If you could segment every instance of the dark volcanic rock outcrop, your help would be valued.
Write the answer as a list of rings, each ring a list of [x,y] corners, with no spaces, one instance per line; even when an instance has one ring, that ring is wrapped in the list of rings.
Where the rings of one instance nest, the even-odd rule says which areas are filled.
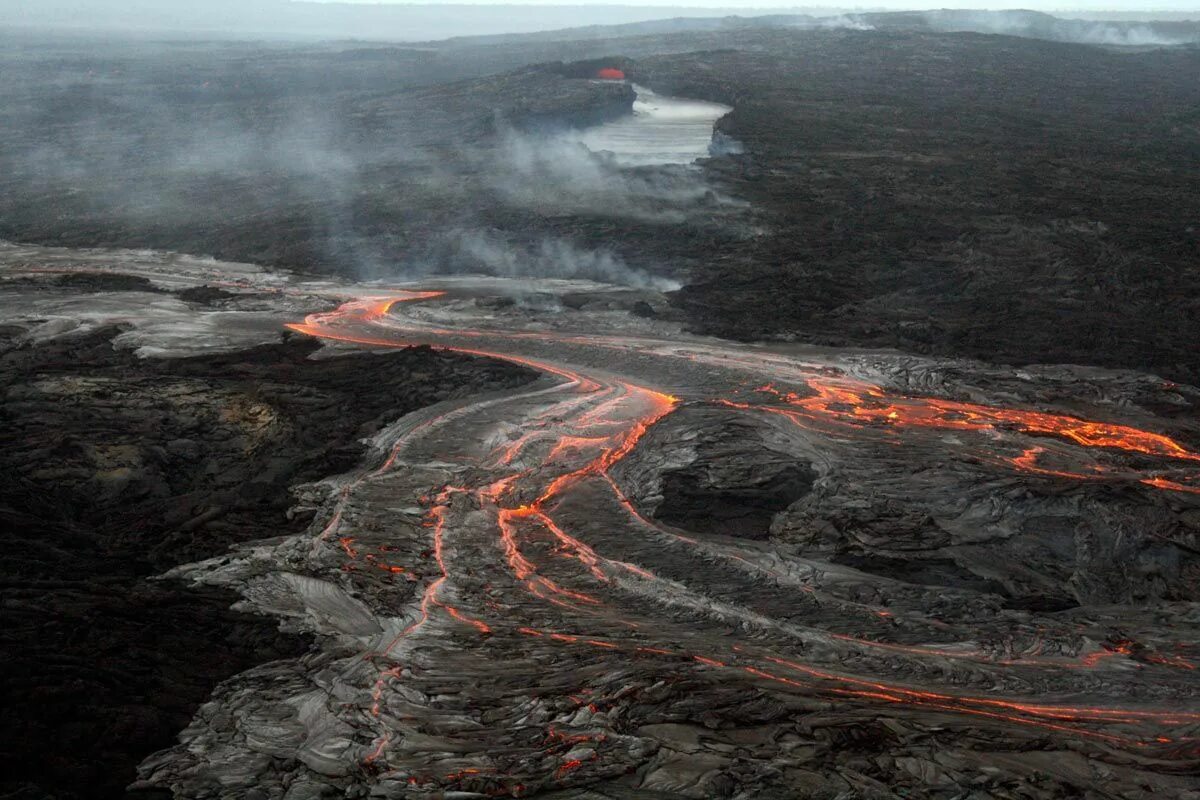
[[[482,390],[518,385],[531,376],[523,369],[420,349],[312,360],[316,343],[298,340],[226,354],[179,360],[140,359],[111,346],[112,329],[97,334],[0,349],[0,424],[6,432],[0,454],[0,522],[6,555],[0,585],[5,610],[3,688],[5,709],[0,756],[5,796],[114,797],[134,778],[134,766],[151,751],[168,745],[219,681],[256,664],[303,652],[304,638],[279,632],[274,622],[229,610],[234,594],[148,579],[176,564],[221,553],[233,543],[272,537],[303,529],[310,517],[288,514],[290,485],[339,472],[357,463],[364,451],[359,439],[409,410]]]
[[[782,510],[811,487],[814,474],[800,465],[787,465],[766,477],[746,475],[744,480],[732,479],[727,486],[718,472],[719,464],[694,464],[690,467],[666,473],[663,480],[663,501],[656,514],[656,518],[668,524],[692,530],[751,538],[766,538],[773,515]]]

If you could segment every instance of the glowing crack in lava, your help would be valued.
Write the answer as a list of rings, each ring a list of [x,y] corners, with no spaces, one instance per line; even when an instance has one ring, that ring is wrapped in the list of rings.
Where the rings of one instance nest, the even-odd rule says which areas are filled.
[[[352,571],[358,563],[374,567],[382,580],[422,580],[421,598],[405,623],[368,655],[375,674],[364,681],[372,733],[359,758],[385,779],[395,777],[412,786],[486,786],[489,793],[520,795],[530,783],[582,781],[614,756],[605,749],[616,735],[594,731],[549,735],[539,752],[552,763],[543,774],[494,759],[463,764],[451,757],[421,768],[406,747],[414,686],[437,665],[422,656],[422,641],[448,626],[459,636],[483,637],[478,647],[495,653],[497,637],[511,637],[643,665],[655,675],[700,670],[784,692],[870,707],[891,707],[935,715],[940,724],[994,725],[1082,742],[1191,763],[1197,756],[1200,711],[1176,707],[1112,706],[1080,700],[1038,701],[913,683],[805,661],[801,641],[835,643],[861,653],[884,652],[913,664],[910,681],[934,663],[970,664],[994,684],[1044,680],[1129,662],[1135,651],[1126,644],[1079,655],[988,656],[977,649],[890,644],[835,630],[799,630],[743,607],[715,601],[690,586],[749,570],[787,590],[789,578],[751,552],[683,536],[642,516],[609,474],[680,401],[667,388],[653,389],[600,368],[568,365],[631,351],[640,359],[681,362],[690,374],[697,356],[632,339],[523,331],[461,330],[391,314],[397,303],[445,299],[432,290],[361,299],[290,327],[327,340],[386,347],[414,344],[511,361],[551,375],[553,385],[425,419],[400,435],[383,464],[344,487],[321,537]],[[742,410],[781,415],[806,428],[929,429],[1004,435],[1190,465],[1200,456],[1171,438],[1132,427],[1031,410],[1016,410],[948,400],[891,396],[872,384],[812,374],[804,380],[811,394],[761,387],[758,402],[704,397]],[[428,463],[468,465],[419,490],[434,570],[384,560],[387,537],[374,536],[379,553],[369,553],[362,533],[341,535],[355,499]],[[660,575],[653,553],[630,544],[648,537],[697,558],[687,579]],[[1038,464],[1044,447],[1025,442],[1019,455],[999,460],[1011,470],[1087,480],[1108,473],[1049,469]],[[493,431],[496,417],[523,421],[514,434],[470,446],[472,423]],[[1146,487],[1193,493],[1192,475],[1146,477],[1124,468]],[[1188,673],[1196,666],[1183,656],[1150,654],[1139,663]],[[598,715],[601,704],[589,694],[578,706]],[[733,354],[708,359],[740,365],[746,356]],[[872,608],[875,619],[891,620],[888,609]],[[768,633],[778,638],[779,648],[763,643]],[[608,501],[618,516],[601,510]]]
[[[710,796],[799,796],[819,777],[828,796],[887,788],[986,796],[1167,798],[1191,796],[1200,766],[1200,701],[1194,532],[1200,509],[1200,454],[1185,436],[1154,432],[1148,413],[1112,402],[1110,416],[1129,414],[1129,425],[1040,409],[893,393],[857,356],[702,340],[582,312],[558,327],[523,310],[504,316],[456,291],[375,290],[290,326],[295,331],[350,346],[393,348],[419,344],[515,362],[544,374],[520,389],[452,399],[394,421],[373,437],[366,464],[296,491],[317,516],[304,534],[256,543],[174,574],[240,591],[245,605],[315,634],[312,653],[231,678],[187,729],[180,746],[149,761],[143,772],[179,796],[246,797],[254,789],[270,796],[476,797],[593,796]],[[837,522],[854,541],[874,538],[879,553],[913,547],[920,556],[975,549],[984,537],[1020,539],[1019,524],[1035,518],[1034,545],[1062,548],[1066,567],[1048,580],[1088,590],[1132,572],[1136,592],[1167,585],[1160,593],[1092,602],[1064,610],[1011,608],[991,583],[977,590],[879,575],[806,550],[782,536],[768,543],[676,529],[655,520],[653,477],[690,461],[683,457],[704,435],[696,420],[762,432],[771,457],[806,459],[822,474],[807,501],[836,498],[812,529],[816,540]],[[947,531],[915,515],[880,533],[871,514],[891,503],[923,512],[930,489],[950,496]],[[1156,556],[1145,563],[1102,546],[1091,519]],[[330,286],[259,286],[249,277],[231,288],[304,296],[339,297]],[[846,780],[883,764],[896,766],[889,776]]]
[[[803,396],[793,391],[781,391],[769,383],[757,390],[783,405],[763,405],[763,410],[784,415],[801,425],[821,421],[858,425],[871,424],[900,428],[914,427],[947,430],[986,432],[1010,431],[1027,435],[1062,439],[1080,446],[1189,462],[1200,462],[1200,456],[1169,437],[1123,425],[1091,421],[1069,416],[1030,410],[1009,409],[935,398],[891,397],[878,387],[864,382],[813,378],[806,383],[812,394]],[[1037,463],[1046,448],[1032,446],[1006,461],[1020,471],[1076,479],[1102,478],[1112,470],[1095,466],[1091,472],[1076,472],[1043,468]],[[1166,490],[1200,493],[1200,483],[1191,484],[1155,476],[1137,478],[1144,484]],[[751,404],[728,402],[740,408],[752,408]]]
[[[1033,411],[1006,409],[933,398],[890,399],[880,388],[866,384],[839,386],[827,381],[813,380],[808,384],[816,393],[811,397],[801,397],[794,392],[782,393],[769,385],[762,387],[762,391],[777,396],[788,405],[837,418],[850,418],[856,421],[873,421],[896,425],[961,430],[993,430],[1007,425],[1020,432],[1062,437],[1083,446],[1112,448],[1163,457],[1200,461],[1200,454],[1192,452],[1168,437],[1121,425],[1094,422],[1066,416]]]
[[[374,437],[364,465],[302,489],[305,502],[320,509],[310,531],[187,568],[179,575],[241,590],[246,605],[318,634],[309,658],[234,679],[193,724],[180,747],[144,768],[157,786],[181,787],[180,796],[245,796],[251,786],[279,796],[313,778],[380,797],[527,796],[618,781],[626,795],[718,796],[724,779],[743,774],[784,776],[814,746],[796,786],[823,769],[846,792],[837,757],[874,752],[926,774],[974,783],[978,774],[948,764],[979,763],[1015,782],[1012,796],[1069,796],[1086,774],[1120,783],[1111,796],[1181,797],[1200,766],[1200,688],[1190,573],[1181,570],[1179,600],[1153,599],[1128,620],[1098,605],[1067,613],[1010,611],[994,593],[896,580],[788,550],[789,540],[767,543],[674,529],[657,521],[638,476],[665,473],[693,439],[693,420],[754,424],[839,481],[875,480],[843,506],[852,536],[879,537],[853,514],[879,487],[918,496],[931,472],[953,489],[977,489],[966,547],[1014,501],[1053,511],[1119,493],[1152,506],[1198,507],[1200,454],[1180,436],[1047,410],[893,393],[850,357],[814,356],[651,331],[635,334],[582,312],[562,323],[480,311],[472,283],[444,291],[350,289],[364,294],[288,327],[346,348],[419,346],[510,361],[543,375],[521,389],[450,400],[395,421]],[[345,297],[329,286],[269,288],[282,295]],[[1190,542],[1183,536],[1161,544],[1167,565]],[[845,488],[823,473],[814,492],[838,496]],[[855,731],[844,746],[821,731]],[[699,719],[705,730],[670,740]],[[917,762],[919,752],[935,752],[944,762]],[[696,753],[711,736],[720,748]]]

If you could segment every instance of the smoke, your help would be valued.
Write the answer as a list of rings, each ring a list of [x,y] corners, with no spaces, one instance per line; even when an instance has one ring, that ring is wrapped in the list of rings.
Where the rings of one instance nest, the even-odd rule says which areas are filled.
[[[943,10],[925,12],[925,18],[930,26],[938,30],[953,32],[971,32],[1006,35],[1071,43],[1110,46],[1178,46],[1194,40],[1163,34],[1148,25],[1073,19],[1063,19],[1040,13],[1024,11],[974,11]]]
[[[163,45],[126,42],[119,44],[30,39],[23,50],[12,49],[0,61],[6,79],[0,87],[0,183],[0,221],[8,238],[90,246],[147,247],[219,255],[223,258],[363,275],[394,269],[396,249],[380,226],[363,224],[364,218],[383,213],[378,175],[400,175],[413,207],[435,206],[428,198],[451,185],[424,143],[402,125],[365,127],[346,113],[362,97],[339,89],[361,69],[353,59],[325,56],[326,65],[349,74],[320,73],[303,53],[278,55],[272,49],[224,44]],[[406,94],[394,93],[388,109],[401,121],[419,116]]]
[[[98,110],[83,105],[77,112],[55,109],[44,115],[54,118],[53,134],[6,142],[2,156],[14,176],[90,199],[97,208],[137,215],[143,210],[164,221],[191,216],[203,199],[203,190],[235,184],[240,191],[224,200],[268,206],[277,200],[269,191],[286,185],[286,192],[333,209],[346,201],[359,178],[379,163],[414,165],[428,161],[418,147],[400,145],[391,150],[355,148],[333,111],[300,104],[265,110],[259,119],[249,120],[211,108],[189,108],[153,95],[117,98],[108,101],[114,108]],[[13,132],[36,132],[46,124],[33,115],[9,120]],[[243,190],[252,184],[263,188],[252,196]]]
[[[679,289],[678,283],[630,266],[617,255],[607,250],[583,250],[560,238],[544,238],[535,244],[523,246],[509,242],[497,233],[477,230],[451,231],[442,238],[446,251],[437,271],[481,273],[503,277],[530,277],[587,280],[610,284],[666,291]]]
[[[1126,26],[1078,20],[1064,20],[1064,27],[1067,33],[1063,40],[1078,43],[1117,46],[1175,46],[1187,43],[1187,39],[1167,37],[1159,34],[1151,28],[1145,25],[1133,26]]]
[[[506,204],[553,216],[581,214],[634,219],[649,223],[676,224],[684,222],[696,215],[724,208],[740,208],[745,204],[720,194],[707,185],[697,171],[684,167],[644,169],[623,168],[608,155],[593,152],[568,136],[527,134],[510,129],[504,133],[497,148],[487,153],[481,166],[487,186]]]
[[[827,30],[840,29],[862,31],[871,31],[876,30],[875,26],[857,16],[843,14],[835,16],[815,18],[796,23],[790,27],[806,29],[812,29]]]
[[[275,50],[243,45],[39,42],[20,50],[0,51],[0,129],[0,238],[74,246],[160,249],[364,279],[404,276],[430,270],[587,279],[656,289],[674,286],[604,250],[589,251],[562,234],[571,215],[631,219],[655,226],[701,221],[707,225],[718,212],[745,206],[710,189],[699,170],[685,166],[627,169],[563,135],[494,128],[489,105],[498,101],[493,78],[419,90],[403,85],[412,54],[393,50]]]
[[[709,145],[709,153],[714,157],[718,157],[726,155],[739,155],[745,152],[744,145],[739,141],[719,131],[714,132],[712,140]]]

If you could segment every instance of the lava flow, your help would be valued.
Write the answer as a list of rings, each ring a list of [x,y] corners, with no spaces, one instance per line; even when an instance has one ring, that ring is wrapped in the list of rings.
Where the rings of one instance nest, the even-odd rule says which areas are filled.
[[[763,391],[780,398],[788,405],[801,408],[811,414],[821,414],[836,418],[851,418],[855,421],[874,421],[897,425],[960,430],[993,430],[1007,425],[1022,433],[1062,437],[1082,446],[1111,448],[1163,457],[1200,461],[1200,454],[1192,452],[1168,437],[1121,425],[1094,422],[1067,416],[1034,411],[998,408],[932,398],[890,398],[878,387],[863,383],[848,386],[815,379],[808,384],[815,393],[812,397],[801,397],[794,392],[782,393],[770,385],[762,386]]]
[[[899,428],[909,427],[997,433],[1009,431],[1030,436],[1062,439],[1082,447],[1189,462],[1200,462],[1200,455],[1167,436],[1123,425],[1085,420],[1070,416],[1031,410],[1001,408],[937,398],[892,397],[878,387],[864,382],[813,378],[806,382],[811,394],[805,396],[793,391],[781,391],[769,383],[757,390],[780,404],[727,403],[743,409],[755,408],[784,415],[801,425],[825,422],[854,425],[871,424]],[[1003,459],[1015,469],[1035,474],[1082,480],[1105,477],[1116,471],[1093,465],[1088,472],[1050,469],[1039,465],[1039,458],[1047,451],[1043,447],[1029,446],[1020,455]],[[1200,482],[1190,483],[1170,480],[1162,476],[1134,476],[1137,481],[1155,488],[1200,494]]]
[[[836,488],[835,470],[882,464],[869,478],[901,498],[921,492],[903,483],[905,449],[983,492],[1002,474],[1075,482],[1122,481],[1150,498],[1194,492],[1199,455],[1168,435],[1061,414],[890,394],[877,385],[752,348],[570,331],[466,328],[473,302],[439,291],[415,291],[359,299],[289,327],[330,342],[378,347],[416,345],[510,361],[544,374],[518,393],[458,401],[398,421],[376,440],[378,458],[360,471],[328,480],[329,505],[312,535],[221,568],[222,580],[245,581],[261,599],[272,591],[260,575],[276,569],[296,595],[262,602],[264,609],[300,606],[328,638],[326,663],[310,687],[258,686],[264,702],[305,708],[302,759],[369,781],[381,796],[434,796],[451,790],[503,797],[602,783],[649,765],[634,794],[688,779],[703,796],[731,751],[697,745],[726,729],[782,726],[740,757],[780,771],[795,756],[779,742],[815,737],[824,724],[871,728],[883,748],[918,736],[970,760],[1003,745],[1022,780],[1048,772],[1067,782],[1073,767],[1019,754],[1045,749],[1090,762],[1137,763],[1136,774],[1194,770],[1200,758],[1193,644],[1167,635],[1095,639],[1103,625],[1093,619],[1001,611],[999,578],[986,595],[881,577],[840,564],[783,556],[762,542],[678,529],[656,521],[653,508],[672,490],[659,475],[703,445],[685,426],[687,414],[710,424],[744,414],[773,447],[793,447],[821,466],[823,486]],[[709,733],[689,733],[693,757],[669,756],[683,723],[708,713]],[[1003,521],[1004,507],[985,495],[980,526]],[[712,776],[688,766],[688,757],[714,766]],[[946,431],[971,434],[967,444],[944,438]],[[949,493],[961,519],[964,490]],[[636,480],[661,481],[661,487],[644,493]],[[972,614],[998,633],[971,628]]]

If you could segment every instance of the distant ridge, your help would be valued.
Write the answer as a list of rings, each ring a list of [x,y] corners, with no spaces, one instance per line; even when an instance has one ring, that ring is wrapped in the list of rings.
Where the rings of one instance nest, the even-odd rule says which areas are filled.
[[[437,5],[321,3],[285,0],[207,0],[201,5],[172,0],[0,0],[0,30],[50,30],[65,34],[108,36],[122,33],[149,37],[308,40],[349,40],[487,45],[518,42],[589,41],[686,33],[710,33],[767,28],[901,29],[984,33],[1107,46],[1163,46],[1200,42],[1200,23],[1183,20],[1180,13],[1163,13],[1164,20],[1151,21],[1123,13],[1122,19],[1066,18],[1030,11],[979,11],[945,10],[859,13],[835,8],[739,9],[603,5],[542,6],[520,5]]]
[[[0,26],[98,33],[126,32],[150,35],[308,39],[358,39],[382,41],[426,41],[465,36],[526,33],[601,25],[609,26],[682,18],[696,20],[756,14],[780,14],[780,10],[666,6],[578,5],[541,5],[399,4],[391,5],[297,2],[286,0],[209,0],[195,4],[175,0],[0,0]],[[842,11],[831,9],[803,9],[814,14],[838,14]]]

